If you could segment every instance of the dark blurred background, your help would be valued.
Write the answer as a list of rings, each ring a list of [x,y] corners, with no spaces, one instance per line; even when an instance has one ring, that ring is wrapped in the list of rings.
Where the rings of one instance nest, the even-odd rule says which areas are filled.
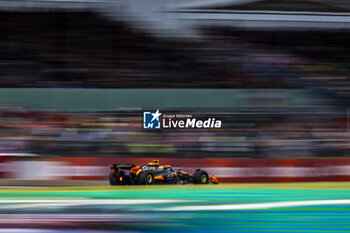
[[[48,1],[46,7],[22,3],[6,7],[4,1],[0,1],[4,8],[0,13],[0,82],[1,90],[0,131],[1,137],[0,153],[27,153],[42,156],[189,157],[301,157],[348,156],[349,140],[347,111],[349,92],[349,61],[350,51],[347,45],[350,38],[347,20],[349,10],[346,4],[328,5],[322,2],[308,1],[264,1],[236,4],[230,2],[192,7],[169,8],[180,26],[173,29],[170,23],[162,33],[152,30],[158,25],[145,26],[136,18],[128,7],[123,8],[130,17],[113,18],[106,15],[106,10],[93,11],[94,9],[65,10]],[[187,112],[201,116],[215,116],[224,122],[222,129],[204,130],[164,130],[160,132],[143,132],[141,115],[142,109],[159,109],[171,111]],[[184,33],[188,16],[193,16],[201,15],[191,26],[192,38]],[[239,15],[242,19],[235,21],[234,15]],[[149,15],[142,18],[147,22]],[[262,17],[270,17],[268,22]]]

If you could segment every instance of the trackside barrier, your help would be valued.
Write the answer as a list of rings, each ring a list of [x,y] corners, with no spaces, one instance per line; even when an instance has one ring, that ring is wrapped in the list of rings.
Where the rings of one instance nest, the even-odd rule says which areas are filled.
[[[210,175],[214,175],[218,177],[220,182],[254,183],[265,182],[296,182],[319,181],[350,181],[350,158],[314,158],[292,159],[198,159],[162,158],[159,163],[166,165],[171,165],[176,168],[181,168],[192,173],[198,168],[206,170]],[[94,157],[69,157],[47,158],[17,158],[8,157],[0,159],[0,178],[39,180],[105,180],[108,178],[109,166],[114,163],[131,163],[139,165],[147,163],[153,159],[159,158],[126,158]]]

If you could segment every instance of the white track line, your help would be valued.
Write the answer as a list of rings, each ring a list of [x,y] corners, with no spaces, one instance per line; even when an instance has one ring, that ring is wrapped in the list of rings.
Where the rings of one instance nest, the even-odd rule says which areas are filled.
[[[59,233],[64,232],[79,233],[83,231],[76,229],[78,230],[70,229],[65,231],[61,230],[42,229],[28,228],[1,228],[0,231],[0,233]],[[114,230],[112,231],[106,230],[108,231],[102,230],[87,230],[85,228],[83,232],[88,233],[114,233],[118,232],[123,233],[135,233],[137,232],[129,231],[118,231]]]
[[[0,209],[5,209],[12,208],[10,209],[19,208],[31,208],[54,207],[64,207],[68,206],[91,205],[119,205],[142,204],[158,204],[169,203],[188,202],[188,200],[181,200],[165,199],[161,200],[143,199],[93,199],[69,200],[71,199],[63,200],[39,200],[31,199],[27,200],[23,199],[15,200],[17,199],[9,199],[5,200],[0,198]]]
[[[259,203],[245,204],[236,204],[214,205],[206,205],[190,206],[186,206],[172,207],[156,209],[156,210],[161,211],[185,211],[208,210],[237,210],[260,209],[268,209],[272,208],[291,207],[307,206],[320,205],[331,205],[346,204],[350,204],[350,199],[341,199],[337,200],[323,200],[301,201],[278,202]]]

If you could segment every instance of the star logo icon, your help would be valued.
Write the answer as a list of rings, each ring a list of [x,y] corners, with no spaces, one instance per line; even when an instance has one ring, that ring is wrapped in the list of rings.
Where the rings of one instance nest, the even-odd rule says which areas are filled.
[[[147,111],[143,112],[143,128],[146,129],[161,129],[161,123],[160,116],[163,114],[158,110],[156,111]]]
[[[160,117],[162,113],[159,112],[159,108],[156,112],[151,114],[153,116],[151,122],[153,122],[155,120],[160,121],[159,118]]]

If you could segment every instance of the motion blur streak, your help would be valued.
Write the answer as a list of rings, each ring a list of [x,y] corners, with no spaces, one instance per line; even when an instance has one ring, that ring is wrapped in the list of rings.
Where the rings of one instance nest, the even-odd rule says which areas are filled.
[[[161,209],[159,210],[168,211],[184,211],[189,210],[187,211],[200,210],[234,210],[257,209],[268,209],[272,208],[293,207],[305,206],[322,205],[331,205],[350,204],[350,199],[345,199],[347,200],[325,200],[309,201],[305,201],[283,202],[276,202],[266,203],[246,204],[226,205],[204,206],[193,206],[177,207],[173,207]]]
[[[3,208],[12,209],[34,208],[45,207],[65,207],[84,205],[95,205],[116,204],[121,205],[142,204],[153,204],[166,203],[183,202],[180,200],[144,200],[140,199],[134,200],[117,200],[119,199],[113,200],[114,199],[108,200],[59,200],[54,200],[0,200],[1,205],[0,209],[5,209]],[[8,205],[9,203],[13,203],[13,205]],[[18,204],[23,203],[25,204]],[[26,204],[31,203],[33,204]]]
[[[79,206],[43,207],[25,209],[6,209],[1,203],[1,227],[6,228],[40,229],[49,233],[53,230],[60,232],[87,232],[95,230],[102,232],[108,232],[112,230],[118,232],[186,232],[190,230],[196,232],[318,232],[349,232],[350,224],[348,220],[350,216],[350,183],[324,183],[259,184],[211,185],[207,186],[190,185],[176,186],[169,185],[148,187],[131,186],[117,187],[84,187],[24,189],[12,189],[0,190],[0,199],[5,202],[10,197],[19,203],[38,198],[38,204],[43,200],[68,198],[72,199],[79,197],[89,200],[88,205],[83,202]],[[141,198],[148,201],[130,205],[118,204],[114,199],[121,200],[135,200],[135,203]],[[163,203],[151,203],[155,200],[163,200]],[[167,202],[167,200],[177,200],[177,202]],[[96,205],[89,205],[95,201]]]
[[[123,233],[136,233],[138,232],[124,231],[109,231],[91,230],[86,230],[82,231],[78,230],[73,230],[65,231],[59,230],[41,229],[23,228],[2,228],[1,230],[0,228],[0,233],[60,233],[64,232],[75,233],[101,233],[99,232],[106,233],[118,232]]]

